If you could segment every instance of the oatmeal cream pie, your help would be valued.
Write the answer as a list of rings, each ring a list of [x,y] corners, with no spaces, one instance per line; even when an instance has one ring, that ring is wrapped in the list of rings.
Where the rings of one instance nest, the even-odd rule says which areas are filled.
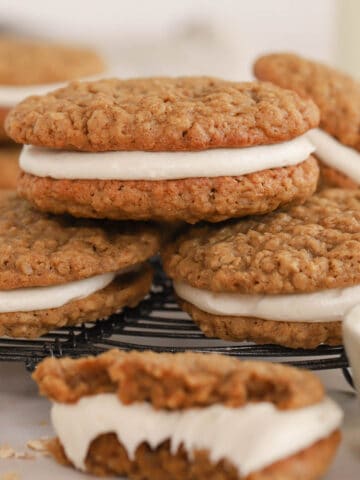
[[[201,225],[189,228],[164,248],[163,259],[165,271],[173,280],[180,306],[191,316],[207,336],[239,341],[246,340],[262,343],[273,343],[295,348],[313,348],[323,343],[333,345],[342,344],[341,323],[348,311],[360,301],[360,190],[326,189],[311,197],[303,206],[296,206],[262,216],[230,221],[217,225]]]
[[[25,144],[20,161],[23,172],[19,186],[20,194],[42,210],[54,213],[69,213],[75,216],[117,219],[179,221],[194,223],[200,220],[215,222],[234,217],[267,212],[289,203],[301,203],[314,192],[318,178],[318,166],[311,154],[315,149],[304,134],[318,125],[318,109],[311,100],[301,99],[296,93],[265,83],[238,83],[203,77],[153,78],[128,80],[110,79],[96,82],[76,83],[44,96],[27,98],[12,111],[7,120],[7,132],[14,141]]]
[[[104,64],[100,57],[93,51],[83,48],[46,43],[27,39],[23,39],[1,35],[0,40],[0,143],[9,140],[5,133],[4,126],[5,118],[9,110],[22,100],[32,94],[41,94],[58,87],[61,83],[81,77],[97,74],[104,71]]]
[[[258,60],[254,68],[255,74],[259,79],[270,81],[279,86],[292,89],[303,97],[311,97],[320,109],[320,129],[315,129],[308,134],[311,141],[316,147],[316,157],[320,160],[321,182],[323,186],[333,186],[345,188],[358,188],[360,184],[360,82],[342,72],[328,66],[302,58],[293,54],[280,54],[265,55]]]
[[[0,195],[0,335],[19,337],[36,337],[58,327],[93,321],[104,318],[126,306],[134,306],[148,293],[152,279],[152,271],[145,261],[158,251],[159,237],[154,227],[140,224],[120,224],[107,221],[81,220],[76,221],[69,217],[53,217],[34,210],[25,200],[17,198],[13,193],[2,191]]]
[[[243,361],[219,355],[189,353],[171,354],[159,354],[151,352],[122,352],[113,350],[99,356],[79,359],[47,359],[38,366],[33,376],[42,394],[52,401],[51,418],[57,437],[48,444],[49,450],[59,462],[101,476],[109,474],[147,480],[212,480],[217,479],[268,480],[273,479],[300,480],[314,480],[320,478],[329,467],[339,443],[342,412],[332,400],[325,396],[322,385],[312,373],[290,367],[254,361]]]

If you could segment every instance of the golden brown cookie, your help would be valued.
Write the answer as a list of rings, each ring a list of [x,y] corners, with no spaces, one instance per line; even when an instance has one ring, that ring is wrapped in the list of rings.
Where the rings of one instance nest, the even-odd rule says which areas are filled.
[[[3,191],[0,195],[0,291],[2,308],[0,312],[0,335],[35,336],[54,327],[103,318],[116,311],[124,305],[133,305],[146,295],[151,285],[151,275],[144,262],[157,252],[159,245],[159,235],[155,227],[150,225],[87,221],[75,221],[69,217],[54,217],[42,214],[32,209],[28,203],[11,193]],[[12,307],[11,297],[18,295],[18,303],[24,299],[29,302],[17,308]],[[63,301],[56,300],[61,293],[62,288],[71,292]],[[39,299],[39,295],[48,299],[45,304]],[[109,274],[104,280],[97,280],[105,274]]]
[[[296,348],[311,348],[322,343],[341,344],[341,321],[347,307],[336,310],[336,299],[342,290],[350,307],[356,296],[350,288],[360,285],[360,194],[357,190],[327,189],[313,196],[303,205],[281,210],[267,215],[228,222],[218,225],[202,225],[188,228],[163,249],[163,262],[165,271],[175,281],[175,290],[180,298],[180,304],[194,318],[206,335],[235,340],[249,340],[261,343],[277,343]],[[305,308],[313,302],[313,317],[301,317],[301,311],[295,314],[291,309],[295,300]],[[323,308],[330,302],[334,310],[329,307],[324,318],[316,319],[315,306],[324,301]],[[250,302],[269,302],[265,318],[259,316],[258,304],[251,306]],[[233,303],[226,312],[243,312],[221,314],[223,307],[216,307],[223,301],[227,304],[237,301],[236,308]],[[288,313],[280,312],[281,302],[287,302]],[[249,307],[243,310],[244,301]],[[310,296],[322,293],[319,297]],[[186,291],[180,286],[185,285]]]
[[[208,77],[186,77],[182,78],[153,78],[126,80],[111,79],[94,82],[75,82],[66,87],[40,97],[31,97],[20,103],[8,116],[6,124],[7,133],[16,142],[40,146],[87,151],[138,150],[153,151],[188,151],[227,147],[244,147],[276,143],[292,139],[317,126],[319,117],[316,106],[309,100],[301,99],[294,93],[266,83],[236,83]]]
[[[20,153],[20,149],[16,146],[7,146],[0,148],[0,189],[15,189],[17,185],[18,179],[20,174],[20,170],[18,161]]]
[[[207,355],[190,352],[174,354],[160,354],[149,351],[124,353],[115,349],[95,357],[88,357],[77,360],[66,358],[60,359],[48,358],[38,366],[33,376],[39,387],[40,393],[53,401],[63,403],[74,403],[84,396],[106,393],[116,393],[123,404],[145,401],[150,402],[155,408],[178,409],[207,406],[215,403],[219,403],[234,407],[242,406],[249,402],[268,401],[285,410],[304,407],[319,402],[323,398],[324,392],[322,385],[314,375],[307,371],[276,364],[250,361],[239,361],[234,358],[213,354]]]
[[[0,192],[0,290],[6,290],[26,287],[58,285],[86,278],[107,272],[113,272],[140,264],[158,252],[159,244],[159,234],[154,226],[134,223],[124,224],[83,220],[76,221],[69,217],[56,217],[43,214],[35,210],[25,201],[8,192]]]
[[[272,465],[249,475],[240,477],[235,467],[226,461],[221,461],[214,465],[204,451],[194,452],[194,457],[191,462],[182,447],[176,454],[171,454],[168,441],[152,451],[145,442],[138,448],[135,454],[135,459],[130,460],[124,447],[115,435],[111,433],[99,436],[92,442],[86,458],[86,468],[89,473],[100,476],[112,475],[125,476],[136,479],[137,478],[161,480],[226,480],[276,480],[280,479],[293,480],[313,480],[322,478],[328,469],[334,458],[341,439],[340,431],[337,431],[324,439],[296,454],[272,464]],[[71,463],[67,458],[63,448],[58,439],[54,439],[48,443],[48,450],[60,464],[71,467]]]
[[[73,83],[65,88],[41,97],[32,97],[19,104],[8,116],[7,131],[13,140],[38,147],[24,150],[23,174],[19,186],[20,194],[42,210],[53,213],[68,213],[79,217],[144,220],[197,222],[203,220],[215,222],[251,214],[265,213],[284,205],[302,202],[315,191],[318,175],[318,167],[311,155],[312,149],[306,141],[307,147],[296,147],[279,162],[275,153],[271,164],[260,161],[258,167],[252,162],[245,171],[240,164],[230,174],[217,166],[223,161],[233,167],[234,149],[238,148],[248,154],[244,148],[285,144],[276,147],[278,152],[318,123],[317,107],[309,100],[303,100],[295,93],[264,83],[238,83],[204,77],[185,77],[181,78],[154,78],[127,80],[112,79],[85,83]],[[62,169],[56,174],[36,170],[41,163],[38,156],[32,169],[26,166],[25,157],[41,152],[43,146],[54,150],[46,150],[50,162],[55,149],[91,152],[92,166],[98,160],[105,168],[90,175],[87,169],[65,174]],[[137,151],[137,161],[145,161],[138,176],[124,176],[124,157],[106,156],[110,151]],[[189,156],[211,149],[219,158],[213,170],[205,167],[193,173]],[[176,163],[171,168],[170,174],[153,173],[149,178],[152,160],[166,163],[179,162],[179,170],[185,162],[187,173],[179,172]],[[67,152],[73,165],[87,158],[84,153]],[[111,175],[106,172],[106,162],[117,165],[116,172]],[[192,162],[204,161],[204,157],[196,157]],[[231,155],[231,160],[222,159],[222,155]],[[165,160],[158,152],[167,152]],[[62,156],[54,162],[60,164]]]
[[[326,65],[291,54],[280,53],[260,57],[255,64],[254,69],[256,77],[262,80],[269,81],[284,88],[292,89],[302,96],[312,98],[320,109],[320,127],[336,138],[342,143],[360,151],[360,83],[348,75]]]
[[[23,39],[2,35],[0,38],[0,85],[13,86],[20,86],[55,83],[69,80],[104,72],[104,62],[97,53],[90,49],[75,46],[54,44],[30,39]]]
[[[147,264],[137,272],[119,275],[106,287],[82,298],[72,300],[60,307],[22,312],[16,312],[0,313],[0,336],[5,336],[27,338],[35,338],[64,326],[70,326],[104,319],[115,313],[125,306],[134,307],[148,294],[152,283],[153,274],[152,270]]]
[[[260,344],[278,344],[286,347],[298,349],[299,348],[312,349],[322,344],[333,345],[338,345],[342,344],[342,325],[340,321],[324,322],[319,323],[313,322],[303,322],[266,320],[255,317],[213,315],[202,310],[190,303],[178,298],[178,303],[183,310],[187,312],[207,337],[233,341],[250,341]]]
[[[320,109],[320,127],[344,145],[360,152],[360,82],[348,75],[329,66],[291,54],[280,53],[260,57],[255,64],[254,69],[256,77],[262,80],[270,81],[279,86],[292,89],[304,98],[311,97]],[[340,164],[338,169],[330,165],[321,170],[321,185],[325,187],[358,188],[359,181],[351,178],[342,171]],[[325,157],[320,159],[326,161]]]
[[[0,35],[0,89],[7,86],[14,95],[10,97],[23,99],[25,94],[21,97],[21,87],[54,84],[104,72],[105,67],[103,61],[96,52],[86,48],[53,44],[32,40]],[[0,143],[7,142],[11,139],[6,135],[4,128],[5,117],[10,108],[5,91],[3,95],[7,102],[3,105],[0,97]],[[16,102],[11,105],[16,106]]]
[[[46,359],[37,368],[33,376],[39,387],[39,392],[58,404],[67,403],[70,408],[82,399],[95,400],[102,394],[116,394],[118,402],[125,406],[148,404],[157,412],[166,409],[168,413],[185,412],[190,408],[196,407],[199,412],[214,405],[222,405],[230,411],[242,410],[255,403],[259,406],[272,403],[277,411],[294,412],[324,405],[325,399],[322,385],[313,374],[290,367],[263,362],[243,361],[219,355],[190,353],[170,354],[159,354],[151,352],[133,352],[127,353],[113,350],[99,356],[79,359]],[[215,463],[209,450],[192,447],[191,453],[183,443],[175,452],[169,438],[158,445],[151,445],[145,441],[138,445],[131,456],[126,445],[114,432],[106,431],[91,439],[84,461],[84,470],[97,475],[109,474],[148,479],[190,479],[271,480],[283,478],[287,480],[307,479],[315,480],[327,470],[335,453],[341,437],[335,424],[316,441],[311,442],[302,449],[244,475],[240,474],[237,467],[225,456]],[[48,449],[58,462],[71,467],[71,446],[66,454],[60,437],[49,442]],[[219,436],[223,434],[219,420],[217,424]],[[289,429],[288,438],[298,433]],[[131,423],[123,426],[128,429],[134,428]],[[328,409],[324,417],[331,414]],[[151,407],[147,414],[152,415]],[[74,420],[74,429],[78,428]],[[334,413],[340,419],[341,415]]]
[[[25,173],[20,176],[18,184],[18,192],[40,210],[57,214],[68,213],[77,217],[143,220],[149,219],[168,222],[183,221],[194,223],[203,220],[218,222],[228,218],[268,212],[287,204],[300,204],[315,191],[318,179],[319,169],[315,159],[312,157],[298,165],[262,171],[238,177],[216,177],[192,178],[176,180],[149,181],[91,180],[58,180],[47,177],[38,177]]]
[[[330,167],[320,160],[318,160],[320,170],[319,189],[328,188],[332,188],[336,187],[350,189],[355,189],[359,187],[358,183],[342,172],[337,169]]]

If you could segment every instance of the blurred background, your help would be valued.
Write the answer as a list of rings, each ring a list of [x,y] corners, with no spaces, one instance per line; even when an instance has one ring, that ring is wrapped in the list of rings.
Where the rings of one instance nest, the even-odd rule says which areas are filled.
[[[90,0],[62,0],[57,2],[46,0],[0,0],[0,31],[43,39],[60,40],[67,43],[75,42],[96,47],[108,60],[111,71],[124,77],[145,75],[212,74],[231,79],[247,79],[251,77],[251,64],[254,58],[262,53],[272,51],[294,51],[338,66],[356,76],[360,76],[359,32],[360,0],[183,0],[176,2],[169,0],[103,0],[95,2]]]

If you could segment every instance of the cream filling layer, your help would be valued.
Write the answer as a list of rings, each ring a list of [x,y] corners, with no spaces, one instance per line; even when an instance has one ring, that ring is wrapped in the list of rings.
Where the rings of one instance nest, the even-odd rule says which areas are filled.
[[[316,148],[316,156],[322,160],[327,165],[343,173],[356,182],[360,184],[360,153],[356,150],[341,143],[333,137],[321,129],[315,129],[310,131],[309,131],[307,135]]]
[[[224,316],[235,316],[254,317],[267,320],[295,322],[324,322],[341,321],[350,310],[360,302],[360,285],[344,288],[324,290],[310,293],[267,295],[261,294],[218,293],[192,287],[188,283],[174,281],[174,289],[177,295],[202,310],[210,314]]]
[[[81,152],[54,150],[39,147],[29,146],[24,147],[20,156],[20,165],[23,171],[39,177],[50,177],[56,179],[88,179],[111,180],[164,180],[201,177],[238,176],[256,172],[263,170],[295,165],[305,161],[315,149],[305,134],[292,140],[278,144],[238,148],[211,149],[202,151],[184,152],[156,152],[134,151],[100,152]]]
[[[19,312],[23,312],[56,308],[60,307],[71,301],[87,297],[93,293],[104,288],[111,283],[116,276],[122,272],[115,273],[111,272],[64,284],[45,287],[30,287],[4,291],[0,291],[0,313]]]
[[[352,371],[354,382],[359,396],[360,394],[360,300],[358,305],[357,305],[347,314],[343,323],[343,338],[346,351],[348,357]]]
[[[130,459],[134,459],[137,446],[146,441],[153,450],[166,440],[170,440],[171,453],[175,454],[182,444],[191,460],[194,450],[207,449],[211,460],[214,464],[223,459],[230,461],[238,470],[241,476],[261,469],[279,460],[284,459],[312,445],[319,440],[327,437],[341,425],[342,413],[339,407],[327,397],[320,403],[300,409],[284,411],[278,410],[271,402],[252,403],[240,408],[232,408],[217,404],[209,407],[186,409],[178,411],[157,410],[147,403],[122,404],[115,394],[98,394],[93,396],[83,397],[75,404],[53,404],[51,415],[53,425],[67,456],[78,469],[85,470],[85,461],[88,449],[92,441],[100,435],[111,432],[116,434],[119,441],[125,448]]]

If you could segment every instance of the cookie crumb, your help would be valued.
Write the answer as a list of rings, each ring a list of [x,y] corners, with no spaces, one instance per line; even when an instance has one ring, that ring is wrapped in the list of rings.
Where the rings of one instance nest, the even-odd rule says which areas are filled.
[[[39,439],[37,439],[29,440],[26,445],[30,450],[33,450],[37,452],[46,452],[47,450],[47,445],[49,440],[47,437],[43,437]]]
[[[13,448],[6,444],[2,445],[0,445],[0,459],[8,459],[14,457],[16,452],[15,451]]]
[[[15,458],[17,459],[30,460],[34,460],[36,458],[35,455],[32,454],[27,452],[16,452],[15,454]]]

